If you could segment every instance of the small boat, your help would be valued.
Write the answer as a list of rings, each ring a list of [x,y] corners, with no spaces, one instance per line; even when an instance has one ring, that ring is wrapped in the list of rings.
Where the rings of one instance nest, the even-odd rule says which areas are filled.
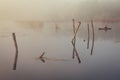
[[[104,30],[105,32],[109,30],[110,30],[112,29],[106,26],[103,28],[99,28],[99,30]]]

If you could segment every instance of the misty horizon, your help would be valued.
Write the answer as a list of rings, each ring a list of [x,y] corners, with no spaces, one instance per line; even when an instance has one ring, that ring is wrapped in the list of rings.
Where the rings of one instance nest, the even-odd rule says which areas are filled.
[[[120,59],[120,36],[119,38],[120,32],[120,0],[0,0],[0,66],[1,64],[0,71],[0,80],[120,80],[120,63],[119,65]]]
[[[92,19],[103,20],[110,20],[114,21],[115,20],[120,21],[120,8],[119,10],[120,4],[119,6],[120,1],[118,0],[89,0],[91,1],[85,0],[51,0],[53,1],[45,0],[19,0],[21,1],[15,0],[1,0],[0,3],[0,20],[14,20],[27,21],[31,20],[38,21],[63,21],[70,20],[74,18],[80,20],[88,20]]]

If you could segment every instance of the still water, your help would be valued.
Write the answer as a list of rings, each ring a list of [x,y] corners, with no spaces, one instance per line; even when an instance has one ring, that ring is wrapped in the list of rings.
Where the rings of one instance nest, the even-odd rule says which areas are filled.
[[[73,51],[73,47],[71,43],[71,41],[73,37],[73,32],[72,21],[64,22],[56,22],[58,23],[50,22],[44,22],[41,26],[22,23],[11,21],[4,21],[0,23],[0,80],[120,80],[120,49],[120,36],[119,38],[120,30],[120,22],[112,23],[94,22],[95,36],[95,40],[94,44],[93,55],[90,54],[91,51],[92,39],[91,25],[89,21],[88,23],[84,22],[81,22],[81,25],[76,36],[76,49],[79,55],[81,62],[79,65],[77,58],[72,59]],[[16,70],[13,70],[13,66],[15,54],[15,50],[14,43],[12,36],[13,31],[14,33],[15,31],[18,48],[18,58]],[[90,28],[90,42],[89,49],[87,49],[87,25],[89,22]],[[105,24],[108,27],[112,29],[110,30],[105,31],[103,30],[99,30],[99,28],[105,28]],[[44,59],[45,63],[40,59],[39,58],[43,52],[45,52]],[[76,23],[76,27],[77,25],[79,23]]]

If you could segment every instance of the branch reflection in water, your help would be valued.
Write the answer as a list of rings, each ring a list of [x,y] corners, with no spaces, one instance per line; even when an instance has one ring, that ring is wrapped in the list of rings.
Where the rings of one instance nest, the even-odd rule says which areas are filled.
[[[63,59],[53,58],[45,57],[44,54],[45,56],[45,52],[43,52],[41,56],[35,59],[37,60],[41,60],[44,64],[46,60],[53,61],[71,61],[67,59]]]

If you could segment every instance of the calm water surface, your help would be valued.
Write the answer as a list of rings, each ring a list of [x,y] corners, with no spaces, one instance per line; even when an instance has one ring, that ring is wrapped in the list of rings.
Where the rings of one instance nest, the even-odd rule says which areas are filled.
[[[72,58],[73,47],[71,43],[72,37],[73,39],[72,21],[70,22],[61,23],[57,23],[57,29],[55,23],[45,23],[41,26],[34,26],[26,24],[19,23],[13,22],[4,22],[0,23],[0,80],[120,80],[120,49],[120,36],[119,38],[120,30],[120,23],[104,23],[96,22],[94,23],[95,31],[95,42],[94,46],[93,55],[90,55],[91,48],[92,42],[92,35],[91,35],[90,36],[90,46],[88,50],[87,47],[87,23],[82,22],[82,23],[76,37],[76,48],[78,52],[79,56],[81,60],[81,62],[79,65],[77,58],[73,59]],[[18,55],[17,68],[16,70],[12,70],[15,54],[15,49],[13,40],[12,35],[13,32],[15,32],[19,51]],[[44,51],[45,53],[45,63],[44,63],[39,59],[38,58]],[[112,29],[107,31],[102,30],[98,30],[98,28],[103,27],[105,26],[106,25]],[[90,34],[91,34],[91,25],[90,23]]]

